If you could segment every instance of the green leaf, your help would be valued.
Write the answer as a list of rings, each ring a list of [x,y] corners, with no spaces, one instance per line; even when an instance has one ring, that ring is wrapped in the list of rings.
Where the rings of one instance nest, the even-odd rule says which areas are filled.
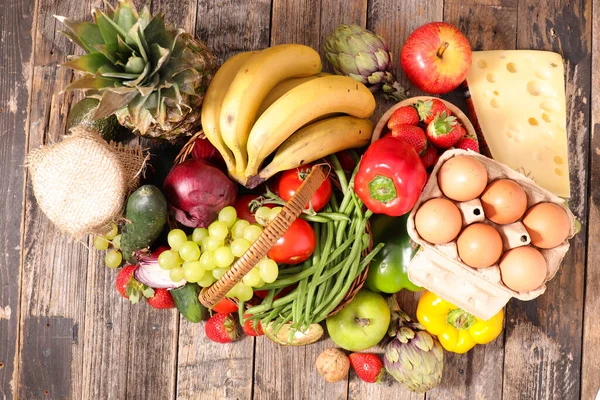
[[[115,64],[118,60],[116,55],[117,49],[117,45],[115,44],[106,45],[104,44],[96,44],[98,45],[94,45],[94,49],[98,52],[104,55],[111,63]]]
[[[105,28],[107,34],[109,34],[109,29],[116,31],[121,38],[125,39],[127,35],[127,31],[122,28],[111,19],[111,18],[101,11],[95,10],[97,15],[98,25],[104,24]]]
[[[103,38],[97,25],[86,21],[78,21],[65,17],[55,15],[55,18],[69,29],[78,40],[78,41],[73,40],[70,35],[65,35],[67,36],[89,53],[93,51],[93,46],[97,44],[103,44],[104,42]]]
[[[101,74],[104,77],[109,77],[121,79],[129,79],[129,80],[137,78],[139,74],[128,73],[120,72],[109,72]]]
[[[73,90],[78,89],[103,89],[110,88],[114,86],[116,81],[113,79],[106,78],[90,75],[86,75],[81,78],[73,82],[69,85],[63,90],[64,92]]]
[[[103,95],[99,105],[93,117],[94,120],[104,118],[114,113],[115,111],[124,107],[139,95],[137,90],[130,88],[116,88],[112,90],[106,90]]]
[[[142,294],[147,298],[153,297],[155,292],[154,291],[153,289],[145,285],[142,285]]]
[[[144,70],[146,63],[143,58],[135,56],[131,56],[128,60],[125,66],[125,71],[128,73],[132,74],[136,74],[136,76],[142,72]]]
[[[138,51],[142,57],[146,62],[149,60],[147,51],[147,47],[144,47],[144,43],[140,35],[140,28],[138,22],[129,30],[125,42],[130,46]]]
[[[152,18],[152,16],[149,9],[147,5],[145,6],[144,6],[140,14],[139,13],[139,17],[138,21],[140,22],[140,26],[142,27],[142,31],[143,29],[144,31],[149,24]]]
[[[157,15],[152,19],[148,25],[144,30],[144,36],[149,43],[156,43],[165,48],[172,50],[176,36],[173,32],[166,29],[163,16],[161,15]]]
[[[137,54],[136,50],[135,50],[130,46],[120,37],[119,36],[117,43],[117,55],[122,63],[125,64],[131,56]]]
[[[110,21],[112,21],[107,15],[98,10],[93,10],[92,12],[93,14],[105,43],[109,45],[116,45],[117,39],[121,33]]]
[[[163,65],[168,61],[170,54],[169,50],[155,43],[150,46],[150,58],[151,62],[154,66],[153,71],[152,69],[151,75],[153,75],[159,71]]]
[[[138,18],[137,11],[133,2],[128,1],[124,1],[119,3],[119,7],[115,10],[115,14],[113,18],[117,25],[121,27],[124,31],[128,31],[137,21]]]
[[[90,53],[85,55],[69,61],[63,64],[63,66],[77,70],[87,72],[94,74],[98,71],[101,67],[110,68],[114,71],[115,69],[110,60],[106,58],[103,54],[99,53]]]

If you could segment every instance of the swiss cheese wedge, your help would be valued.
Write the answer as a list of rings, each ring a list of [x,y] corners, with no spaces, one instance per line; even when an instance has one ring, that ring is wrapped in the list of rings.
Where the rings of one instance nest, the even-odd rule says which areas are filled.
[[[467,80],[472,101],[484,137],[488,145],[492,158],[533,179],[541,186],[558,196],[566,198],[570,196],[568,157],[568,146],[566,128],[566,111],[564,69],[562,58],[559,54],[551,52],[527,50],[480,51],[472,53],[472,65]]]

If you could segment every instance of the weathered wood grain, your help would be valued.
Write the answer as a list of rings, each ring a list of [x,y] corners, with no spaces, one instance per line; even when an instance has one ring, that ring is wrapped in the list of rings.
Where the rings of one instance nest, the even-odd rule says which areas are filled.
[[[235,54],[240,52],[265,48],[269,45],[271,0],[250,0],[242,2],[226,2],[215,0],[198,0],[198,5],[196,17],[196,36],[203,40],[217,55],[221,63]]]
[[[179,340],[177,378],[177,397],[184,399],[204,398],[223,399],[251,399],[252,391],[254,348],[254,338],[248,338],[226,345],[215,343],[206,338],[204,334],[204,323],[192,324],[181,317],[179,329]],[[222,62],[237,52],[264,48],[269,45],[270,1],[255,0],[241,4],[207,1],[198,1],[195,24],[196,35],[207,43],[208,47],[216,53]]]
[[[600,1],[596,0],[593,3],[592,21],[592,53],[591,108],[591,136],[589,149],[590,165],[589,175],[588,204],[589,213],[587,224],[583,224],[583,231],[587,230],[588,235],[587,244],[587,260],[585,286],[585,297],[581,377],[581,399],[595,399],[600,391],[600,358],[597,353],[600,348],[600,321],[597,317],[600,313],[600,247],[596,245],[600,240],[600,188],[600,136]]]
[[[571,249],[565,258],[557,275],[548,284],[546,293],[537,299],[527,302],[511,301],[507,308],[508,319],[506,325],[504,380],[503,385],[505,398],[537,398],[576,399],[580,394],[580,378],[583,299],[586,234],[585,230],[571,240]],[[585,1],[519,1],[517,47],[521,49],[553,50],[562,54],[567,66],[567,109],[571,190],[570,209],[584,221],[587,214],[587,179],[589,131],[591,18],[591,3]]]
[[[25,124],[29,102],[28,90],[30,86],[31,38],[34,2],[29,0],[11,2],[0,9],[0,54],[4,55],[0,63],[0,85],[3,89],[0,93],[0,172],[0,194],[0,208],[3,212],[0,218],[0,390],[7,398],[16,392],[16,368],[19,363],[15,363],[19,325],[20,260],[21,248],[21,227],[23,211],[23,189],[24,173],[23,166],[26,150]]]
[[[57,230],[46,218],[37,206],[28,180],[25,195],[25,219],[23,231],[21,317],[22,322],[31,317],[50,317],[51,324],[54,317],[62,317],[73,323],[72,330],[78,334],[83,334],[85,315],[86,275],[88,263],[88,249],[84,243],[74,242]],[[34,51],[30,107],[28,122],[28,150],[34,149],[45,143],[59,140],[64,133],[67,112],[72,96],[58,93],[72,79],[72,73],[57,66],[64,61],[67,54],[73,54],[75,46],[57,33],[57,22],[53,14],[83,17],[89,14],[90,7],[89,2],[74,1],[38,2],[35,32],[33,37]],[[69,393],[71,398],[81,398],[83,343],[78,339],[71,341],[68,348],[61,347],[61,351],[71,351],[69,364],[48,372],[48,380],[59,393]],[[32,358],[27,355],[36,349],[31,347],[31,342],[24,339],[29,332],[20,331],[19,378],[19,397],[28,398],[22,394],[36,388],[27,386],[36,382],[22,380],[23,372],[37,370],[38,374],[44,373],[40,364],[33,364]],[[49,348],[51,352],[58,349]]]

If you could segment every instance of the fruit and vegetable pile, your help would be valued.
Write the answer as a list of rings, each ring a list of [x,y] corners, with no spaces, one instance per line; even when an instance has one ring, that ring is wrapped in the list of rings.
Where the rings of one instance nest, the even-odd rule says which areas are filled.
[[[415,30],[404,45],[400,58],[402,69],[415,88],[431,94],[445,94],[461,86],[468,94],[469,116],[444,100],[428,96],[410,98],[391,72],[393,58],[384,39],[356,25],[341,25],[324,41],[324,52],[333,73],[326,73],[317,50],[300,44],[287,44],[234,55],[219,67],[215,56],[204,44],[183,31],[168,27],[162,15],[151,15],[147,7],[139,12],[130,0],[119,0],[116,5],[93,11],[93,23],[58,16],[67,36],[86,53],[65,63],[82,75],[65,90],[82,90],[86,98],[72,107],[68,127],[102,138],[126,153],[131,134],[143,137],[152,149],[125,193],[114,191],[106,182],[96,181],[93,188],[123,212],[107,224],[102,205],[76,193],[62,193],[62,210],[87,200],[103,224],[89,227],[95,248],[105,252],[105,265],[116,270],[116,290],[134,304],[144,299],[152,308],[176,308],[191,323],[204,322],[206,337],[226,344],[240,338],[240,328],[248,336],[263,336],[281,345],[307,345],[320,339],[326,331],[339,348],[326,349],[315,361],[319,373],[330,383],[344,378],[351,367],[366,382],[378,382],[387,373],[413,391],[424,392],[441,383],[445,351],[464,353],[499,336],[504,325],[503,308],[511,296],[526,301],[541,295],[559,267],[577,224],[564,199],[569,193],[562,59],[554,53],[530,51],[473,52],[466,37],[449,23],[429,23]],[[396,295],[401,290],[422,292],[414,318],[403,311]],[[55,161],[57,178],[68,175],[76,187],[86,187],[85,175],[72,173],[78,162]],[[371,121],[378,94],[399,101],[378,121]],[[127,160],[114,156],[115,175],[125,174]],[[516,110],[512,105],[523,95],[533,99]],[[324,180],[315,185],[315,171],[326,171]],[[238,279],[235,271],[251,262],[250,267]],[[206,298],[207,293],[221,293],[216,302]],[[305,206],[290,212],[298,198]]]

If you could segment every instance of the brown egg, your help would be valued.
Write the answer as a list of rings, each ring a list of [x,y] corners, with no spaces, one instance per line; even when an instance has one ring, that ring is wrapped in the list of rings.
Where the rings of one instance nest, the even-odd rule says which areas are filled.
[[[485,216],[490,220],[498,224],[507,224],[512,223],[520,219],[523,215],[527,207],[527,195],[521,186],[517,183],[508,179],[501,179],[491,182],[484,191],[481,197],[481,201]]]
[[[568,236],[570,231],[571,223],[565,210],[557,204],[551,203],[538,203],[529,209],[526,213],[523,219],[523,223],[529,234],[533,245],[540,248],[549,249],[557,246],[564,242]]]
[[[469,156],[456,156],[448,160],[443,164],[438,173],[438,184],[443,193],[449,198],[456,201],[469,201],[479,197],[485,188],[488,182],[488,175],[485,166],[479,161],[473,157]]]
[[[415,227],[420,236],[427,241],[434,244],[444,244],[453,240],[458,234],[462,226],[462,214],[456,205],[450,201],[444,198],[434,198],[421,205],[415,216]]]
[[[458,238],[457,242],[458,252],[460,257],[465,264],[475,268],[485,268],[490,266],[497,262],[502,253],[503,245],[500,234],[492,226],[481,223],[474,223],[465,228]]]
[[[520,292],[528,292],[536,289],[544,283],[547,272],[547,266],[545,258],[538,250],[531,246],[524,246],[512,249],[506,252],[499,264],[502,279],[505,285],[511,289]]]

